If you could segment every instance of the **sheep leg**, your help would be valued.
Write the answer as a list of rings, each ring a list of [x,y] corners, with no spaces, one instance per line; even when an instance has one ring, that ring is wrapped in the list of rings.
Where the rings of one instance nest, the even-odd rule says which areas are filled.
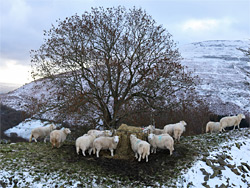
[[[148,162],[148,155],[146,155],[146,162]]]
[[[97,149],[96,153],[96,157],[100,158],[99,157],[99,151],[101,150]]]
[[[37,142],[37,139],[34,137],[35,142]]]
[[[88,152],[90,156],[92,152],[92,148],[91,147],[88,151]]]
[[[137,151],[135,154],[136,160],[138,158]]]
[[[47,137],[44,138],[44,143],[46,143],[46,139]]]
[[[79,147],[76,147],[76,152],[79,156],[79,149],[80,151]]]
[[[141,159],[141,154],[139,154],[139,158],[138,160],[140,163]]]
[[[113,149],[110,149],[111,155],[112,157],[113,155]]]
[[[57,148],[59,148],[61,144],[59,144],[61,143],[57,141],[56,144]]]
[[[85,149],[82,149],[82,152],[83,156],[87,156],[85,154]]]
[[[172,149],[170,148],[168,148],[170,152],[170,157],[172,154]]]

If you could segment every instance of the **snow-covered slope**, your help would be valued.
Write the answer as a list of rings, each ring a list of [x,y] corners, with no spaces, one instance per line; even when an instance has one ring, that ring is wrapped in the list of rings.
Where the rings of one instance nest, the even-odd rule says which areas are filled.
[[[189,44],[180,47],[180,51],[183,57],[182,64],[189,68],[187,69],[192,71],[201,78],[201,83],[197,86],[197,90],[202,97],[210,101],[210,109],[215,113],[221,115],[244,113],[250,113],[250,62],[247,62],[247,58],[237,48],[247,49],[249,45],[249,41],[240,41],[242,40],[232,41],[218,40],[216,41],[208,41]],[[53,95],[56,91],[49,79],[43,79],[27,84],[13,91],[6,94],[0,94],[1,103],[17,110],[29,111],[33,109],[27,109],[27,106],[37,107],[36,105],[45,100],[56,103],[57,99],[55,95]],[[53,113],[48,113],[42,118],[53,120]]]
[[[231,114],[236,114],[242,112],[250,112],[250,62],[247,62],[247,57],[240,51],[236,48],[248,49],[249,45],[249,41],[245,41],[237,40],[233,41],[223,40],[218,40],[214,41],[209,41],[194,43],[182,46],[180,49],[183,58],[182,64],[188,67],[188,70],[194,71],[194,74],[199,76],[202,82],[197,87],[198,93],[211,102],[210,106],[213,112],[220,115]]]

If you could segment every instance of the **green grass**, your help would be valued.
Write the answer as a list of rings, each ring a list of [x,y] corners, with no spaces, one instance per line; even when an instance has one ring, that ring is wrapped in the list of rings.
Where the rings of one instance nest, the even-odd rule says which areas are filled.
[[[140,187],[149,185],[154,186],[159,185],[172,186],[178,176],[180,176],[182,170],[189,169],[196,159],[208,156],[210,151],[218,148],[219,144],[228,140],[234,139],[234,133],[230,131],[223,134],[207,134],[192,136],[182,137],[181,142],[175,144],[175,151],[171,157],[168,151],[161,151],[150,155],[148,164],[144,160],[140,163],[134,160],[130,161],[120,160],[115,160],[102,157],[98,159],[94,155],[83,157],[80,153],[79,157],[75,151],[74,142],[65,142],[61,148],[56,148],[52,149],[50,143],[45,143],[41,142],[35,143],[22,142],[14,144],[0,144],[0,169],[14,173],[3,178],[8,180],[10,185],[24,185],[28,187],[33,184],[55,178],[55,182],[60,182],[65,187],[69,187],[78,182],[78,186],[95,185],[99,187],[105,187],[109,186],[114,187]],[[34,178],[30,183],[23,174],[27,172]],[[14,172],[18,172],[20,179],[15,181]],[[5,186],[4,182],[0,180],[0,186]],[[245,135],[244,130],[240,130],[239,133]],[[21,180],[24,184],[19,184]],[[99,153],[101,157],[103,152]]]

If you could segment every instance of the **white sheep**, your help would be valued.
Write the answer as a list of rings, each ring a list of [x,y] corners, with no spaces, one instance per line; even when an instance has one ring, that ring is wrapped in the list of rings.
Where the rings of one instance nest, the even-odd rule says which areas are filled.
[[[175,140],[180,141],[180,137],[185,130],[185,126],[188,124],[184,121],[180,121],[179,123],[166,125],[164,128],[165,133],[167,133],[172,136],[174,136]]]
[[[76,152],[79,156],[79,151],[81,148],[83,156],[87,156],[85,154],[85,152],[87,149],[90,156],[93,148],[93,141],[95,140],[96,136],[94,134],[88,135],[89,134],[84,134],[84,135],[76,139],[76,143],[75,144],[76,148]]]
[[[143,129],[143,133],[145,133],[150,132],[150,133],[154,131],[155,130],[155,126],[151,125],[148,126]]]
[[[225,128],[228,127],[234,126],[234,130],[233,128],[234,131],[236,126],[238,127],[238,130],[240,128],[239,125],[242,119],[245,119],[245,115],[243,114],[239,114],[236,116],[231,116],[223,117],[220,121],[220,132],[222,132],[222,130],[225,131]]]
[[[211,132],[209,133],[215,132],[219,132],[220,130],[220,122],[216,122],[210,121],[206,124],[206,133]]]
[[[150,154],[150,144],[147,142],[137,138],[135,135],[131,134],[130,137],[131,147],[133,151],[135,154],[136,159],[138,158],[139,163],[141,161],[141,157],[143,160],[146,156],[146,162],[148,162],[148,157]],[[139,154],[139,159],[138,157]]]
[[[96,151],[96,157],[99,157],[99,153],[101,149],[102,150],[109,149],[111,153],[111,156],[113,156],[113,152],[115,148],[116,150],[119,140],[119,136],[115,136],[111,137],[99,137],[94,140],[93,145],[93,153],[95,154]]]
[[[169,125],[165,125],[163,131],[164,129],[164,133],[166,133],[173,137],[174,135],[174,128],[175,124],[167,124]]]
[[[93,129],[91,130],[90,130],[86,133],[89,135],[93,134],[97,137],[104,136],[112,136],[112,131],[108,130],[97,130]]]
[[[151,133],[151,134],[148,135],[148,140],[151,146],[152,146],[151,149],[151,153],[156,153],[156,149],[158,148],[163,149],[168,149],[170,151],[170,155],[171,157],[173,150],[174,152],[174,141],[172,137],[168,134],[166,134],[156,135]]]
[[[154,135],[158,135],[166,133],[167,132],[163,129],[160,129],[156,128],[150,133],[156,134]]]
[[[146,127],[143,129],[144,134],[145,133],[149,133],[147,132],[152,133],[157,135],[161,134],[164,134],[165,133],[164,129],[159,129],[154,127],[156,126],[150,125]]]
[[[50,134],[50,132],[54,130],[55,129],[56,129],[55,125],[51,124],[50,126],[46,127],[38,127],[32,130],[31,135],[29,141],[30,142],[31,142],[33,137],[36,143],[37,141],[37,139],[40,138],[44,138],[44,143],[46,143],[46,139]]]
[[[71,133],[70,129],[66,128],[59,130],[55,130],[50,133],[50,141],[52,145],[52,148],[56,146],[57,148],[61,147],[62,143],[66,140],[67,135]]]

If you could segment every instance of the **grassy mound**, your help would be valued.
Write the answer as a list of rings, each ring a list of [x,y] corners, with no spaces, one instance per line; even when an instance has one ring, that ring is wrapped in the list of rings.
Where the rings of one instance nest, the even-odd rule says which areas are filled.
[[[94,155],[84,157],[76,154],[74,142],[65,142],[61,148],[57,149],[52,149],[50,143],[42,143],[44,142],[34,143],[22,142],[14,144],[0,144],[0,187],[16,186],[19,187],[30,187],[39,184],[46,185],[52,187],[63,187],[78,186],[82,187],[86,186],[101,187],[99,186],[123,187],[162,186],[160,185],[172,186],[182,170],[189,168],[195,160],[203,156],[207,156],[209,151],[217,148],[220,143],[235,138],[236,131],[233,131],[221,134],[208,134],[193,136],[182,137],[180,143],[175,144],[175,149],[171,157],[168,150],[160,150],[155,154],[150,154],[148,164],[144,160],[140,163],[133,158],[132,160],[125,160],[117,158],[105,157],[96,158]],[[121,143],[128,139],[128,135],[121,139]],[[109,151],[103,151],[102,157],[105,152],[110,155]],[[241,134],[245,134],[243,130],[238,131]],[[114,154],[119,153],[117,149]]]

